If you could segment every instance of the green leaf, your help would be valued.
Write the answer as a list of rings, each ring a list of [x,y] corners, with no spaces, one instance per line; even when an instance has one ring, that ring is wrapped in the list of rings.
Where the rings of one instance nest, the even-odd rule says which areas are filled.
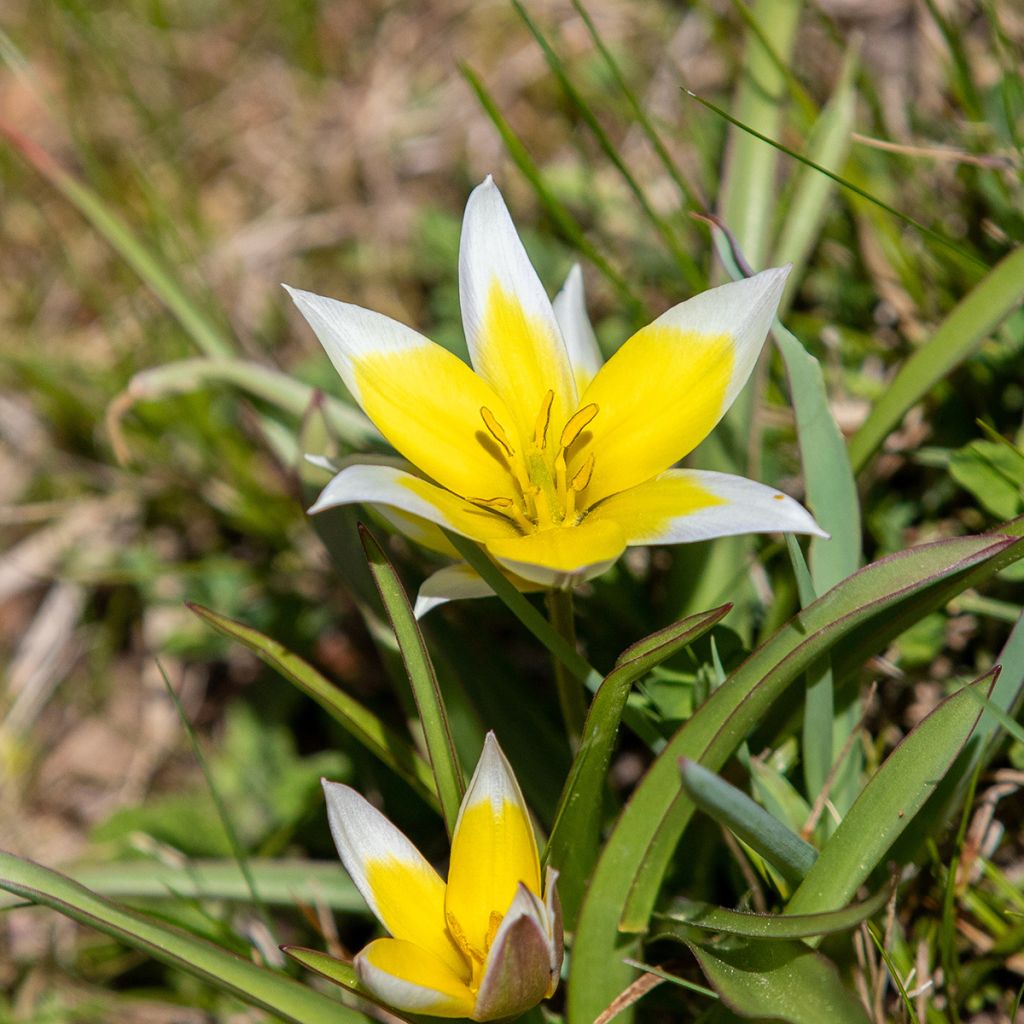
[[[433,774],[430,767],[405,738],[382,722],[368,709],[338,688],[312,666],[277,642],[255,629],[199,605],[188,603],[187,607],[216,630],[240,642],[321,706],[354,738],[404,779],[431,807],[440,808]]]
[[[1020,513],[1024,507],[1024,463],[1016,449],[997,442],[977,440],[952,453],[949,462],[949,474],[989,512],[1000,519],[1008,519]]]
[[[901,368],[850,442],[850,458],[855,472],[859,472],[893,429],[898,425],[908,410],[928,393],[932,387],[972,354],[978,347],[1016,307],[1024,296],[1024,247],[1020,247],[1005,257],[959,302],[929,339],[914,352]]]
[[[944,777],[972,733],[983,711],[976,700],[971,699],[970,689],[988,690],[998,673],[994,670],[942,702],[900,742],[865,786],[787,905],[787,913],[800,914],[824,912],[842,905],[882,861],[890,847],[911,822]]]
[[[843,986],[835,965],[800,942],[779,940],[743,942],[727,949],[693,942],[688,943],[706,976],[727,1006],[742,1016],[798,1024],[869,1024],[869,1018],[857,998]]]
[[[690,759],[683,757],[679,763],[684,788],[697,807],[723,825],[777,869],[785,879],[795,885],[803,879],[814,863],[817,854],[814,848],[754,801],[746,794]]]
[[[294,1024],[367,1024],[365,1016],[312,989],[305,987],[283,974],[257,965],[209,942],[120,906],[99,896],[63,875],[0,850],[0,888],[31,902],[45,906],[102,932],[169,965],[185,972]]]
[[[98,895],[127,900],[223,900],[244,904],[250,900],[248,885],[237,864],[228,860],[189,860],[181,866],[147,859],[76,865],[69,871],[73,880]],[[344,913],[369,915],[365,902],[338,861],[310,861],[249,859],[249,866],[262,899],[269,904],[294,907],[299,903],[322,905]],[[0,895],[0,909],[7,906],[15,899]]]
[[[364,526],[360,525],[360,535],[373,577],[396,637],[409,678],[423,731],[438,794],[450,839],[453,835],[465,787],[465,782],[436,675],[406,592],[393,566],[378,543]]]
[[[674,901],[671,911],[654,915],[660,923],[653,938],[671,938],[686,942],[691,938],[686,929],[694,928],[755,939],[783,940],[812,937],[846,931],[869,919],[882,910],[892,896],[893,886],[880,889],[866,900],[831,912],[800,915],[790,915],[755,913],[728,909],[696,901],[680,900]],[[681,929],[675,924],[687,926]]]
[[[567,928],[572,931],[585,884],[597,858],[602,820],[602,803],[608,770],[619,726],[632,685],[657,665],[702,636],[728,613],[732,606],[725,606],[686,618],[635,643],[621,655],[614,670],[604,679],[593,700],[586,719],[581,742],[563,788],[544,859],[560,871],[559,892]]]
[[[645,928],[668,864],[695,807],[677,783],[677,758],[686,756],[717,772],[783,693],[819,657],[846,641],[849,672],[859,668],[865,657],[882,647],[912,617],[921,617],[964,586],[973,585],[1024,554],[1024,541],[1008,536],[989,536],[944,540],[894,555],[866,567],[828,592],[775,633],[739,667],[674,736],[643,778],[618,820],[591,878],[578,923],[569,980],[569,1024],[589,1024],[630,981],[622,962],[636,940],[618,935],[620,920],[630,932]],[[1024,520],[1001,527],[1018,536],[1024,531]]]

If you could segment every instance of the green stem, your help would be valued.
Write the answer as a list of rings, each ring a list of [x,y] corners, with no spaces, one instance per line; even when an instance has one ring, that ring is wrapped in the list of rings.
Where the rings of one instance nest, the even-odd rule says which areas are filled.
[[[572,674],[559,658],[552,657],[560,707],[571,746],[575,749],[581,740],[586,714],[586,704],[583,691],[582,681]],[[576,651],[576,639],[572,590],[549,590],[546,595],[546,604],[551,625],[560,636]]]

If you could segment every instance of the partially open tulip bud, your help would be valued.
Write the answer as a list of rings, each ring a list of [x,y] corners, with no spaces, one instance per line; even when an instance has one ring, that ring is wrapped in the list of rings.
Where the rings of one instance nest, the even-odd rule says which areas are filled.
[[[542,885],[537,845],[522,793],[493,733],[488,733],[479,763],[463,800],[454,833],[447,885],[403,833],[350,787],[324,781],[331,830],[344,865],[367,902],[391,937],[374,940],[353,961],[362,983],[375,996],[395,1009],[444,1017],[468,1017],[478,1021],[499,1020],[525,1012],[556,990],[563,956],[561,915],[556,892],[556,872],[549,869]]]

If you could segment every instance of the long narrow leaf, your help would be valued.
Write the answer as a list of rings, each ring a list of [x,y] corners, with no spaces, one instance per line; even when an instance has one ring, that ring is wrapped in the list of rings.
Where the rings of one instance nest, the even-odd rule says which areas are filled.
[[[908,410],[925,396],[935,384],[969,357],[977,348],[1024,299],[1024,246],[1004,257],[954,308],[931,337],[907,360],[850,442],[850,458],[855,472],[859,472],[893,429],[898,425]]]
[[[695,808],[677,784],[676,759],[686,755],[716,772],[787,688],[816,660],[848,636],[857,638],[857,651],[875,637],[875,649],[887,642],[886,625],[901,622],[899,608],[916,597],[915,614],[919,618],[934,608],[933,601],[949,600],[949,589],[994,572],[1024,554],[1024,541],[1008,536],[987,536],[941,541],[904,552],[868,566],[830,591],[782,628],[743,663],[676,734],[646,774],[616,824],[592,876],[578,922],[569,982],[569,1019],[572,1024],[588,1024],[628,982],[630,974],[621,963],[635,943],[619,933],[620,923],[631,932],[646,928],[664,873]],[[1024,533],[1024,520],[1003,527]]]
[[[721,778],[688,758],[681,758],[680,764],[683,786],[696,806],[724,826],[777,869],[786,880],[795,885],[803,879],[814,863],[817,855],[815,849],[744,793]]]
[[[621,655],[615,668],[603,681],[592,702],[585,723],[581,743],[563,788],[545,855],[545,860],[560,871],[559,890],[567,929],[573,929],[584,887],[597,858],[602,817],[602,798],[615,741],[631,687],[654,667],[701,637],[727,614],[732,606],[725,606],[686,618],[636,643]]]
[[[257,965],[205,940],[122,907],[91,892],[65,876],[22,858],[0,851],[0,888],[27,900],[45,906],[105,933],[134,948],[236,996],[250,1005],[258,1007],[295,1024],[366,1024],[367,1017],[318,992],[301,985],[283,974]]]
[[[843,905],[879,864],[894,841],[912,821],[946,773],[969,738],[983,711],[977,701],[971,699],[970,689],[988,690],[994,681],[994,673],[990,673],[944,701],[901,741],[868,783],[821,852],[818,859],[787,905],[787,913],[802,914],[828,911]]]
[[[434,669],[407,595],[395,570],[381,547],[365,527],[360,526],[360,535],[373,577],[395,634],[416,702],[438,794],[449,835],[453,835],[465,787],[465,781],[452,736],[447,714]]]
[[[217,631],[240,642],[319,704],[353,737],[409,783],[429,805],[440,809],[432,769],[402,736],[386,725],[364,706],[338,688],[312,666],[277,642],[254,629],[202,606],[190,603],[188,607]]]

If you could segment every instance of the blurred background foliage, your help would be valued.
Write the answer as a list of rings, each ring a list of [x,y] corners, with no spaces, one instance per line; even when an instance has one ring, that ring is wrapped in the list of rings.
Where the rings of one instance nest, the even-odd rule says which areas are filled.
[[[317,779],[349,780],[384,802],[427,852],[443,858],[443,840],[426,803],[281,676],[188,611],[186,600],[247,623],[293,650],[397,730],[417,737],[412,702],[347,511],[308,521],[302,509],[325,476],[302,463],[303,450],[359,451],[375,445],[341,409],[322,422],[313,388],[343,398],[343,387],[278,286],[283,281],[385,312],[463,354],[455,268],[464,197],[487,172],[496,175],[541,276],[553,293],[574,260],[583,259],[592,316],[606,354],[651,316],[724,275],[700,210],[722,213],[755,266],[783,254],[799,263],[787,323],[821,363],[835,420],[849,437],[959,300],[1024,237],[1024,11],[1008,0],[820,0],[816,4],[668,3],[557,2],[379,3],[7,0],[0,15],[0,318],[0,664],[0,842],[45,864],[101,866],[134,857],[170,870],[197,858],[228,858],[232,850],[155,662],[158,655],[196,731],[240,842],[252,858],[331,857]],[[865,561],[923,541],[983,531],[1024,511],[1024,319],[1018,310],[983,335],[893,428],[859,477]],[[1005,1021],[1024,974],[1021,745],[1013,742],[989,768],[965,813],[977,884],[946,899],[951,837],[939,834],[886,942],[901,971],[936,983],[915,999],[922,1020]],[[607,668],[627,644],[684,614],[735,599],[735,616],[647,679],[638,700],[669,726],[686,719],[715,683],[715,658],[727,671],[798,606],[784,546],[766,539],[632,553],[579,600],[579,632],[590,663]],[[258,1012],[53,915],[18,909],[0,916],[0,1022],[260,1020]],[[545,654],[494,599],[435,611],[425,626],[464,761],[473,764],[484,728],[496,726],[541,822],[549,822],[568,763]],[[1022,572],[1011,568],[982,593],[968,591],[900,636],[857,683],[879,682],[858,745],[868,770],[958,682],[990,669],[1020,609]],[[802,493],[801,466],[783,368],[766,360],[755,407],[697,456]],[[732,905],[748,883],[708,822],[695,824],[684,874],[707,897]],[[161,912],[240,949],[260,941],[252,913],[225,892],[223,901],[165,900]],[[806,816],[792,739],[753,762],[754,794],[776,812]],[[812,197],[818,173],[750,138],[682,89],[718,104],[799,154],[811,153],[854,186],[932,230],[922,231],[846,187]],[[285,914],[284,932],[357,948],[369,926],[347,915],[340,940],[314,912]],[[867,940],[855,965],[879,1021],[902,1011]],[[647,762],[642,746],[626,741],[611,768],[614,797],[629,792]],[[394,537],[388,546],[411,590],[436,563]]]

